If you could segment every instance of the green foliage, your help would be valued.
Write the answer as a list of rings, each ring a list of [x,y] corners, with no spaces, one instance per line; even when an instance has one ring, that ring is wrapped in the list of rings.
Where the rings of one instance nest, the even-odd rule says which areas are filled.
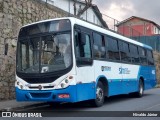
[[[160,55],[158,55],[157,62],[159,65],[160,63]]]

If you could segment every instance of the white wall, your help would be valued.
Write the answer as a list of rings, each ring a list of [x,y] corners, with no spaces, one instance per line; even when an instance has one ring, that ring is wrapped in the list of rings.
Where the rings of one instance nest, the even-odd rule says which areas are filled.
[[[63,9],[63,10],[68,12],[72,14],[74,14],[74,5],[73,7],[74,2],[71,0],[48,0],[48,4],[49,3],[59,8]],[[102,26],[102,24],[94,12],[92,8],[89,8],[88,10],[83,13],[80,17],[83,18],[83,19],[96,24],[100,26]],[[82,9],[84,6],[84,4],[81,4],[77,3],[76,6],[77,10],[76,11],[78,12],[79,8],[80,4]],[[94,21],[94,17],[95,15],[95,19]],[[47,0],[42,0],[45,1]]]

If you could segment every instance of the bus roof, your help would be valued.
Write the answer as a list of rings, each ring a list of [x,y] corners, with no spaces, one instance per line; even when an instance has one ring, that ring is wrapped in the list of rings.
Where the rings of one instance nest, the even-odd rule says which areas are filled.
[[[73,25],[75,24],[80,25],[93,30],[99,32],[106,34],[110,36],[113,36],[114,37],[122,40],[125,41],[135,44],[135,45],[139,45],[139,46],[147,48],[152,50],[152,47],[142,43],[136,41],[127,37],[123,36],[108,29],[102,28],[100,27],[85,21],[79,19],[74,17],[64,17],[60,18],[52,19],[44,20],[36,22],[23,26],[24,27],[40,23],[45,22],[56,20],[67,19],[69,19]]]

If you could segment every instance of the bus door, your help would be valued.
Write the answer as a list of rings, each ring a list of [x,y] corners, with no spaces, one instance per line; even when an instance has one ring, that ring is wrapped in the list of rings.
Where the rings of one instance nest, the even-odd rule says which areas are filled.
[[[74,39],[75,37],[75,50],[76,64],[77,82],[76,80],[77,84],[77,101],[87,100],[90,99],[94,99],[95,97],[95,90],[94,73],[94,69],[92,57],[91,42],[91,32],[84,28],[77,26],[75,26]]]

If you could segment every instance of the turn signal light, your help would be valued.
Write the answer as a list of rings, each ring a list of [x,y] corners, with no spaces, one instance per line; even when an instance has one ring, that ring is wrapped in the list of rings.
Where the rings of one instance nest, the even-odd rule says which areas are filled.
[[[17,80],[17,85],[19,85],[19,82]]]
[[[73,79],[73,76],[69,76],[69,79]]]
[[[23,87],[24,86],[20,85],[20,88],[23,89]]]

